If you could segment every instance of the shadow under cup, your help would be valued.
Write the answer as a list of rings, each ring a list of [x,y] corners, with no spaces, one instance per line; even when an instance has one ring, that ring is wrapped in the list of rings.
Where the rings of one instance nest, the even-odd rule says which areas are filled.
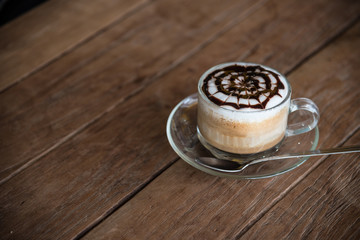
[[[244,159],[272,154],[279,148],[284,138],[287,137],[307,132],[316,127],[319,117],[319,111],[316,105],[310,99],[302,98],[291,100],[291,87],[286,78],[275,70],[260,64],[236,62],[222,64],[214,67],[205,72],[200,78],[198,86],[198,96],[197,131],[199,140],[214,156],[224,159]],[[203,90],[204,79],[210,74],[222,68],[234,66],[260,66],[265,69],[277,74],[286,86],[286,95],[278,104],[267,109],[260,109],[240,110],[222,106],[215,103],[209,99]],[[292,119],[288,124],[288,115],[296,111],[306,117]]]

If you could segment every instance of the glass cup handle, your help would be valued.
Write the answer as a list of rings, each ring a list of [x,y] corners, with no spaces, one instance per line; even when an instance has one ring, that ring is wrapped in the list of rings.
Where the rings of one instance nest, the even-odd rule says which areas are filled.
[[[310,131],[315,128],[318,122],[320,117],[319,110],[315,103],[311,100],[306,98],[299,98],[291,100],[290,109],[290,113],[297,111],[306,111],[310,114],[307,115],[305,120],[298,122],[292,123],[288,123],[286,134],[287,136],[291,136],[301,134]]]

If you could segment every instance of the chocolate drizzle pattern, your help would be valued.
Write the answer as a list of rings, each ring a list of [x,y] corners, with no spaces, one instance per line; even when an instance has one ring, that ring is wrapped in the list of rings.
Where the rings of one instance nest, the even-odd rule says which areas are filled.
[[[211,73],[204,79],[202,89],[205,94],[211,101],[220,106],[224,106],[225,105],[230,106],[236,109],[248,108],[259,109],[265,109],[267,104],[274,96],[278,96],[282,97],[279,92],[280,89],[284,89],[284,85],[278,74],[274,72],[257,65],[248,65],[244,66],[240,65],[232,65],[216,70]],[[229,101],[230,97],[234,101]],[[222,99],[218,97],[221,95]]]

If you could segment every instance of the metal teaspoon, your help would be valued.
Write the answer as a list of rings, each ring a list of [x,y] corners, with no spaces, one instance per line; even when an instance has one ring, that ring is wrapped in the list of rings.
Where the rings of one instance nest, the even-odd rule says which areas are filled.
[[[289,153],[281,155],[276,156],[264,157],[247,161],[244,159],[234,159],[230,160],[226,159],[220,159],[213,157],[199,157],[195,159],[195,162],[204,167],[214,170],[227,173],[233,173],[240,172],[249,166],[258,163],[264,162],[291,158],[304,157],[319,156],[323,155],[344,154],[351,153],[360,152],[360,146],[344,146],[346,147],[341,147],[326,149],[311,150],[298,153]]]

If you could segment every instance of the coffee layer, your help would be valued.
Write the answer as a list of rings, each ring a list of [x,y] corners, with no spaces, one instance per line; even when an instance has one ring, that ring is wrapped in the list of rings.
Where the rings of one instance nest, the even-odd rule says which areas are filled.
[[[244,110],[268,109],[279,104],[286,96],[288,89],[286,82],[279,74],[272,70],[259,65],[251,64],[247,65],[236,65],[226,66],[220,69],[215,70],[207,75],[203,81],[202,90],[208,99],[219,106],[231,109]]]
[[[222,115],[215,111],[212,111],[206,107],[206,102],[200,99],[199,103],[198,114],[198,127],[201,134],[206,139],[208,143],[217,148],[229,152],[241,154],[246,154],[260,152],[268,149],[274,146],[280,142],[284,136],[287,123],[288,104],[284,105],[272,114],[265,114],[260,121],[251,121],[251,116],[246,117],[249,121],[238,121],[238,118],[231,119]],[[256,113],[244,113],[248,115],[253,115]]]

